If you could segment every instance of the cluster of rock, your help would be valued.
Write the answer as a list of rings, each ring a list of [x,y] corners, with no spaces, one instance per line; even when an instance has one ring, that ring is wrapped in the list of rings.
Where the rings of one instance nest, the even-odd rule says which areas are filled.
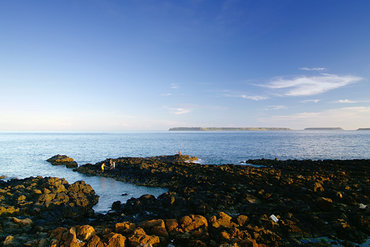
[[[47,161],[53,165],[62,165],[67,167],[68,168],[74,168],[78,167],[78,165],[76,161],[74,161],[74,159],[69,157],[65,155],[61,155],[59,154],[47,159]]]
[[[254,238],[259,235],[269,234],[271,238],[279,237],[271,232],[251,226],[247,224],[248,217],[243,215],[234,218],[220,211],[219,214],[208,219],[200,215],[190,215],[184,216],[178,220],[174,219],[154,219],[141,222],[137,224],[128,221],[112,224],[111,228],[98,226],[94,227],[90,225],[76,226],[70,228],[60,227],[54,230],[50,235],[48,242],[52,246],[118,246],[175,246],[220,246],[220,243],[230,243],[223,246],[258,246]],[[275,243],[270,246],[276,246]]]
[[[201,215],[207,219],[222,212],[233,216],[246,215],[248,219],[248,231],[252,238],[260,244],[272,245],[281,244],[293,246],[303,238],[324,236],[340,240],[360,243],[366,240],[370,234],[369,207],[368,209],[370,191],[369,184],[370,160],[332,160],[316,161],[306,160],[302,161],[292,160],[288,161],[268,160],[248,160],[247,162],[265,167],[256,167],[237,165],[202,165],[182,162],[171,156],[164,161],[156,157],[150,158],[124,158],[114,159],[117,167],[113,170],[108,170],[102,173],[99,168],[102,162],[80,166],[77,171],[89,174],[112,177],[116,179],[141,185],[165,187],[169,188],[169,192],[158,197],[148,196],[130,199],[124,205],[117,202],[113,205],[118,214],[113,217],[117,221],[128,220],[134,222],[139,220],[162,219],[180,219],[187,215]],[[269,234],[254,234],[253,229],[258,229]],[[232,237],[224,242],[229,244],[234,244]],[[108,216],[104,221],[114,223]],[[205,240],[205,244],[209,245],[211,240]]]
[[[302,160],[249,160],[244,163],[261,166],[257,167],[242,165],[203,165],[185,162],[191,157],[180,155],[143,158],[125,158],[113,159],[116,164],[114,169],[101,170],[101,163],[108,164],[108,160],[96,163],[79,166],[76,171],[92,175],[105,176],[141,185],[166,187],[170,190],[157,198],[151,195],[144,195],[139,198],[131,198],[125,203],[115,202],[108,214],[93,214],[91,208],[97,201],[97,197],[91,187],[80,181],[70,185],[64,179],[39,177],[20,180],[0,181],[0,240],[4,246],[84,246],[88,247],[119,246],[303,246],[306,238],[327,237],[340,244],[351,246],[356,243],[363,243],[370,235],[370,212],[369,208],[370,182],[369,170],[370,160],[328,160],[320,161]]]
[[[4,246],[23,246],[23,244],[30,246],[37,246],[40,240],[45,239],[49,233],[47,229],[52,229],[61,224],[76,224],[76,222],[84,221],[94,214],[92,207],[98,202],[98,198],[91,186],[82,181],[80,181],[70,184],[64,179],[52,177],[31,177],[24,179],[14,179],[7,181],[0,180],[0,239]]]

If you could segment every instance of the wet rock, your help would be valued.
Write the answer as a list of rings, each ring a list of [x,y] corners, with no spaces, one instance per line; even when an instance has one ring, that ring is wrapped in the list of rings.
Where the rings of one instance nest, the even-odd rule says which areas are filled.
[[[123,206],[120,201],[117,201],[113,202],[111,209],[116,211],[119,212],[123,210]]]
[[[65,155],[59,155],[59,154],[47,159],[47,161],[53,165],[64,165],[68,168],[77,168],[78,166],[77,162],[72,159],[74,158],[71,158]]]

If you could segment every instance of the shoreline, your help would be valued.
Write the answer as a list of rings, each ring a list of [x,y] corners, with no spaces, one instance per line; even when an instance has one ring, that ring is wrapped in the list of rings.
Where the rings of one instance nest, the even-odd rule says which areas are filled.
[[[114,159],[117,168],[101,172],[101,164],[107,160],[92,164],[86,164],[78,167],[72,166],[75,171],[94,176],[104,176],[139,185],[168,188],[169,192],[163,194],[156,198],[149,195],[130,199],[124,204],[118,201],[112,204],[113,210],[104,215],[96,214],[88,222],[95,230],[101,242],[109,241],[114,236],[133,246],[135,236],[146,236],[147,241],[152,241],[154,245],[165,246],[169,243],[173,243],[177,246],[192,246],[196,243],[200,246],[218,246],[223,243],[239,246],[255,246],[263,244],[270,246],[295,246],[299,243],[304,246],[304,238],[328,237],[340,243],[360,243],[366,241],[369,236],[369,171],[370,160],[320,160],[316,161],[306,160],[247,160],[246,163],[262,166],[256,167],[241,165],[208,165],[183,162],[190,156],[171,155],[143,158],[125,157]],[[111,229],[109,233],[99,232],[100,228]],[[56,238],[59,245],[65,240]],[[73,228],[73,221],[68,226]],[[105,236],[111,233],[111,238]],[[52,238],[49,234],[48,241]]]

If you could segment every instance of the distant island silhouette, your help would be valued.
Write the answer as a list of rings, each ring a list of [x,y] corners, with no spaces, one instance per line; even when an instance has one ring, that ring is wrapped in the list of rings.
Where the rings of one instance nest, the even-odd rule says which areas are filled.
[[[266,127],[173,127],[175,128],[170,128],[169,131],[288,131],[292,129],[288,128],[284,128]]]
[[[303,130],[344,130],[340,127],[312,127],[310,128],[306,128]]]
[[[368,130],[369,132],[370,128],[359,128],[356,130],[360,131],[364,130]]]

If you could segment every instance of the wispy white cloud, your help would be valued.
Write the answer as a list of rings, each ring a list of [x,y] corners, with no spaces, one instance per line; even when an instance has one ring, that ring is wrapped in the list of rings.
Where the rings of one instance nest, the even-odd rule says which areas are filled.
[[[189,108],[185,108],[179,107],[177,108],[168,108],[170,113],[172,114],[179,115],[190,113],[193,110]]]
[[[235,93],[227,93],[223,95],[226,97],[233,97],[246,99],[256,101],[265,100],[269,98],[265,96],[254,95],[251,95]]]
[[[363,78],[355,76],[349,75],[341,76],[333,74],[320,74],[322,75],[309,77],[307,76],[302,76],[291,79],[276,79],[263,86],[271,89],[275,89],[282,90],[282,94],[288,96],[304,96],[320,94],[337,88],[343,87],[347,85],[358,81]]]
[[[265,109],[268,110],[276,110],[287,109],[287,106],[283,105],[271,105],[273,106],[269,106]]]
[[[241,94],[241,98],[246,99],[257,101],[264,100],[268,98],[264,96],[253,95],[255,96],[247,95],[243,94],[242,96]]]
[[[320,102],[320,99],[307,99],[309,100],[305,100],[299,101],[302,103],[316,103]]]
[[[353,100],[345,99],[341,99],[334,102],[337,103],[342,103],[347,104],[362,103],[366,103],[370,102],[370,100]]]
[[[170,91],[172,90],[172,92],[174,92],[173,90],[175,90],[179,89],[179,85],[176,83],[171,83],[170,86]],[[170,92],[168,92],[166,93],[162,93],[161,96],[168,96],[166,97],[171,96],[174,94]]]
[[[357,103],[359,102],[351,100],[345,99],[341,99],[335,102],[338,103]]]
[[[161,96],[172,96],[174,94],[170,93],[162,93]]]
[[[299,70],[308,71],[324,71],[327,69],[323,67],[302,67],[300,68],[299,69]]]
[[[318,112],[305,112],[288,115],[276,115],[258,119],[259,123],[263,124],[267,124],[284,127],[284,126],[297,129],[302,129],[306,127],[341,127],[345,129],[356,129],[360,127],[367,127],[370,122],[370,106],[360,106],[356,107],[347,107],[331,109],[326,110]]]

